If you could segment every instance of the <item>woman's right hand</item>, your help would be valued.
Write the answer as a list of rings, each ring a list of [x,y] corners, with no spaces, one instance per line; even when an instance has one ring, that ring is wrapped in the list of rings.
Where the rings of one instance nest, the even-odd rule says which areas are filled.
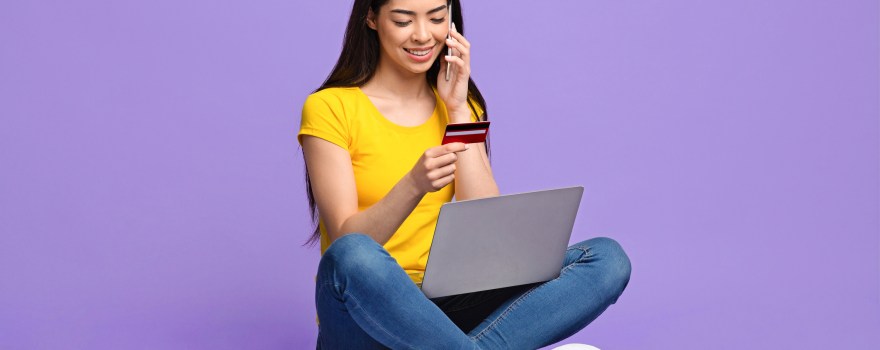
[[[466,151],[468,147],[465,143],[455,142],[427,149],[408,174],[415,185],[419,193],[435,192],[443,188],[454,180],[455,164],[458,158],[456,152]]]

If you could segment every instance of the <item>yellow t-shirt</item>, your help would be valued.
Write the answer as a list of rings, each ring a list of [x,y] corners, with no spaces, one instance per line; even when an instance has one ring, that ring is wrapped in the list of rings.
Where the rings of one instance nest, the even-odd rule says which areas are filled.
[[[382,199],[405,174],[410,171],[425,150],[440,145],[448,119],[446,107],[435,90],[435,108],[430,118],[422,125],[411,127],[401,126],[386,119],[358,87],[328,88],[309,95],[304,104],[298,141],[302,146],[302,135],[312,135],[328,141],[348,151],[350,155],[357,189],[358,210],[363,211]],[[384,246],[416,284],[420,284],[428,258],[429,251],[441,205],[452,200],[455,191],[454,182],[439,190],[426,195]],[[330,244],[324,224],[320,219],[321,249],[322,255]],[[471,121],[478,121],[477,115],[471,112]],[[477,106],[478,115],[482,115],[482,110]]]

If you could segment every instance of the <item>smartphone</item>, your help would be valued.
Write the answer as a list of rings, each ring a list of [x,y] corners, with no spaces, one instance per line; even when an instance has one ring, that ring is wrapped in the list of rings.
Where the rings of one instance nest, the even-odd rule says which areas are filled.
[[[452,18],[452,2],[450,2],[448,8],[448,30],[447,39],[451,38],[452,24],[453,23]],[[445,78],[446,81],[449,81],[450,77],[451,67],[451,63],[447,62],[447,68]],[[447,56],[452,56],[452,49],[447,46]]]

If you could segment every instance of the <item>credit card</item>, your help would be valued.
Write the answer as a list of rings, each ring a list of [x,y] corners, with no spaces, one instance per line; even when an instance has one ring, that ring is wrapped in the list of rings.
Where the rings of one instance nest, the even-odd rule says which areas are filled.
[[[464,123],[454,124],[448,124],[446,127],[445,134],[441,144],[445,144],[454,142],[471,143],[478,143],[485,142],[488,133],[490,122],[488,121],[483,121],[481,122]]]

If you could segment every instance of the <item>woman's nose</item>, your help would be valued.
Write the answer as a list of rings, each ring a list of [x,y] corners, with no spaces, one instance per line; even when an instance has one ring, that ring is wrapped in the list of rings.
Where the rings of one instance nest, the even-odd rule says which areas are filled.
[[[412,36],[412,40],[416,42],[423,43],[429,41],[431,35],[426,25],[427,24],[420,24],[415,26],[415,29]]]

